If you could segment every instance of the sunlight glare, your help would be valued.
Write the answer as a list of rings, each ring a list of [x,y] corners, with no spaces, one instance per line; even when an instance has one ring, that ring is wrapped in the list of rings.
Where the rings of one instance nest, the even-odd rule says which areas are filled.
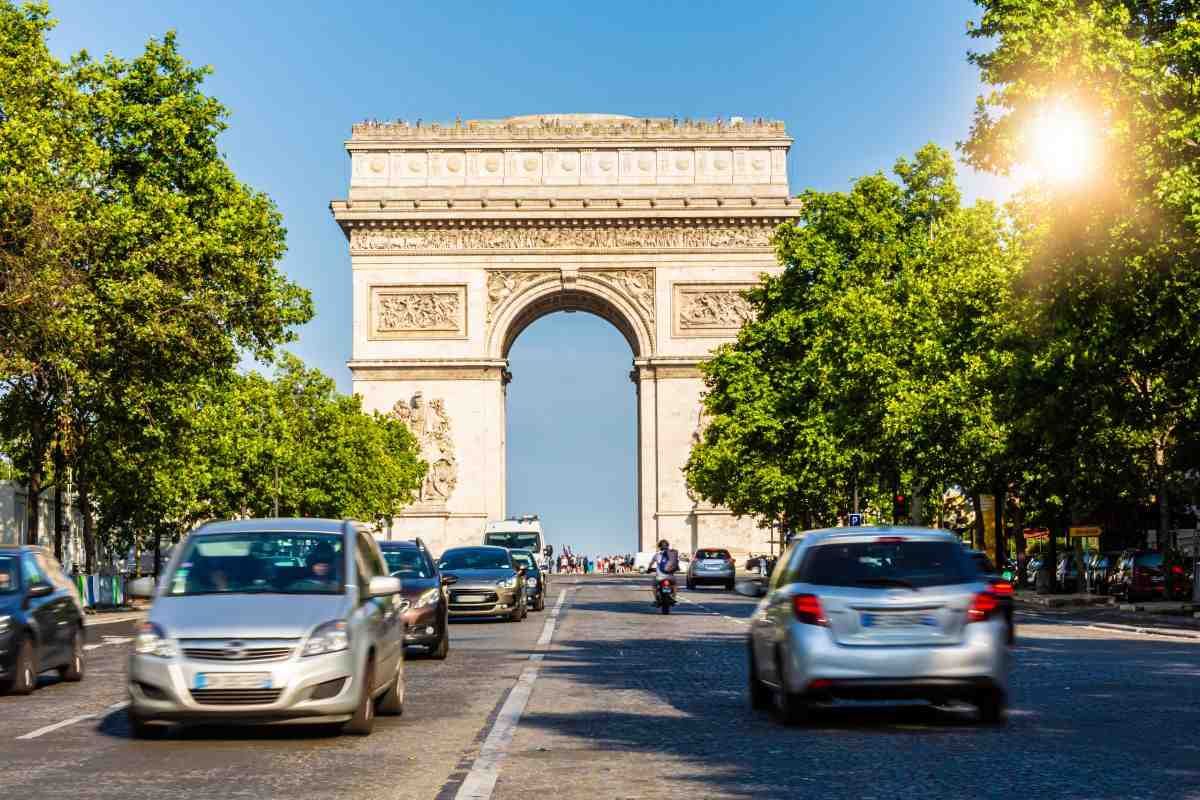
[[[1043,180],[1059,184],[1078,183],[1094,170],[1096,159],[1096,132],[1090,119],[1085,115],[1065,102],[1059,102],[1047,107],[1034,120],[1030,133],[1030,142],[1032,149],[1032,165]]]

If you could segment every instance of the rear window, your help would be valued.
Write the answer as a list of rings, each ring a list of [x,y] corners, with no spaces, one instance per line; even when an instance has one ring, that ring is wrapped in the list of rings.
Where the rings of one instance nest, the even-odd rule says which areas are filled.
[[[713,549],[706,549],[704,550],[698,550],[695,556],[697,560],[704,559],[718,559],[729,560],[730,556],[729,552],[725,550]]]
[[[1135,556],[1135,565],[1145,567],[1161,567],[1163,563],[1163,553],[1146,553]]]
[[[800,582],[823,586],[900,587],[916,588],[969,583],[975,579],[975,570],[960,545],[952,542],[937,541],[903,540],[893,541],[834,543],[815,546],[806,556],[798,577]]]

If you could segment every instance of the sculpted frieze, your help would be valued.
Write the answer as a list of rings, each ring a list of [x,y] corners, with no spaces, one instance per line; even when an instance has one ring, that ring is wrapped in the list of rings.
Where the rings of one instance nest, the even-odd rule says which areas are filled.
[[[351,230],[350,248],[359,252],[554,250],[641,250],[756,249],[769,247],[773,228],[769,224],[751,224],[695,225],[545,226],[515,226],[511,227],[465,226],[450,228],[355,228]]]
[[[653,329],[655,315],[654,311],[655,307],[654,293],[655,285],[655,271],[651,269],[639,270],[611,270],[588,272],[588,276],[614,287],[631,299],[647,324],[648,329]]]
[[[675,288],[674,306],[675,310],[675,335],[680,336],[720,336],[735,332],[754,318],[754,309],[743,293],[754,284],[677,284]]]
[[[486,320],[491,323],[496,312],[512,298],[518,294],[535,281],[556,274],[549,271],[489,270],[487,274],[487,282],[488,300]]]
[[[372,286],[370,299],[371,333],[373,338],[446,338],[466,335],[466,310],[465,285],[440,286],[423,286]]]
[[[442,399],[433,399],[426,406],[422,393],[418,392],[409,400],[399,400],[392,409],[392,416],[404,423],[419,444],[421,458],[428,464],[428,470],[419,490],[417,500],[419,504],[432,505],[443,505],[450,497],[457,484],[458,474],[458,464],[451,432],[450,420]]]

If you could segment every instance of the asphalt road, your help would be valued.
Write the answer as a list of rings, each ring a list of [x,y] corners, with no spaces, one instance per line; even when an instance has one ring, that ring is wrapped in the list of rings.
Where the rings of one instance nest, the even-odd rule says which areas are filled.
[[[0,798],[452,798],[464,796],[550,800],[621,798],[929,797],[936,798],[1200,798],[1200,643],[1093,629],[1066,616],[1020,616],[1009,723],[999,728],[977,726],[970,708],[861,707],[829,709],[804,728],[786,728],[746,705],[744,631],[755,601],[714,589],[683,593],[686,601],[666,618],[653,611],[644,579],[558,578],[553,596],[565,591],[560,613],[533,614],[523,623],[464,622],[453,625],[451,655],[445,662],[411,659],[406,666],[408,694],[403,718],[380,718],[370,738],[340,737],[326,729],[214,727],[176,730],[162,741],[133,741],[122,707],[124,670],[132,622],[90,627],[86,680],[78,685],[47,677],[30,697],[0,697]]]

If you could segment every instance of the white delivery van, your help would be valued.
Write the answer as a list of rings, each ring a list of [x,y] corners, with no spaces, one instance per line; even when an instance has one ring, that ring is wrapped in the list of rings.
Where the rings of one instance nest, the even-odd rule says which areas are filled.
[[[504,547],[510,549],[524,549],[533,553],[542,567],[546,568],[546,557],[544,553],[545,541],[541,524],[538,515],[525,515],[520,517],[513,517],[499,521],[493,521],[486,523],[482,544]]]

